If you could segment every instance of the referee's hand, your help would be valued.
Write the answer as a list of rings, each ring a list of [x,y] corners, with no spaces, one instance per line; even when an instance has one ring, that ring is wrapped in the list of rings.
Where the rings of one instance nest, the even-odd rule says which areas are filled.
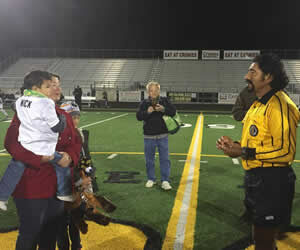
[[[240,144],[239,143],[235,143],[232,139],[226,136],[223,136],[217,140],[216,145],[217,149],[222,150],[224,154],[234,158],[236,157],[240,157],[242,153],[242,149]]]

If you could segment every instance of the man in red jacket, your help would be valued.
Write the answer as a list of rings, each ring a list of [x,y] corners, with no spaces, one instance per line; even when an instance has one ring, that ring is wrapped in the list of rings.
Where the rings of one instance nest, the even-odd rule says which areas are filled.
[[[35,249],[38,244],[40,249],[55,250],[56,240],[56,232],[59,219],[63,214],[63,202],[56,198],[56,191],[57,183],[55,171],[52,165],[48,162],[49,158],[36,155],[22,147],[18,141],[18,137],[20,122],[15,114],[7,132],[5,142],[5,147],[15,160],[21,161],[26,164],[26,168],[22,177],[13,194],[20,222],[19,233],[16,245],[16,250],[30,250]],[[57,163],[62,166],[73,166],[77,165],[79,159],[81,147],[81,142],[77,135],[76,131],[73,124],[71,116],[56,106],[57,113],[66,115],[67,127],[59,136],[56,151],[63,152],[63,158]],[[51,94],[50,98],[56,102],[60,99],[61,93],[61,89],[58,76],[53,75],[52,79]]]

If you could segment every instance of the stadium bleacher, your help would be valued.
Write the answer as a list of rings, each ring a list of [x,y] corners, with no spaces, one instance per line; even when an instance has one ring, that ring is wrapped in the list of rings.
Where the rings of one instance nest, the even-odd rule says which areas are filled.
[[[94,59],[80,58],[35,58],[25,57],[18,60],[4,71],[0,75],[0,88],[3,92],[16,94],[22,85],[23,79],[26,72],[36,69],[46,70],[60,75],[63,88],[63,93],[66,97],[71,95],[75,86],[80,85],[83,91],[84,96],[91,95],[91,86],[99,88],[113,88],[121,90],[136,90],[144,87],[149,80],[154,80],[160,82],[164,91],[178,92],[233,93],[237,93],[245,86],[243,78],[249,66],[250,61],[237,61],[215,60],[208,61],[202,60],[176,60],[150,59],[113,59],[101,58]],[[300,93],[300,60],[283,60],[292,88],[293,93]]]
[[[134,82],[147,82],[152,67],[153,61],[152,59],[85,59],[63,58],[42,58],[22,58],[12,65],[6,70],[0,74],[0,88],[20,88],[22,84],[22,80],[26,72],[35,69],[39,69],[46,70],[50,72],[54,72],[59,75],[64,86],[64,94],[71,94],[75,85],[81,85],[85,94],[90,91],[90,84],[98,83],[108,87],[129,88]]]

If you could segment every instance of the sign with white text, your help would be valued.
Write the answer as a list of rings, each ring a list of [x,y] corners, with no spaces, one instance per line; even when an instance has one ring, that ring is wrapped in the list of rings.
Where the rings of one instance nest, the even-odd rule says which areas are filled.
[[[260,51],[258,50],[225,50],[224,53],[224,60],[251,60],[256,56],[260,54]]]
[[[198,60],[198,50],[164,50],[163,58],[166,59],[172,59],[189,60]]]
[[[218,50],[202,50],[202,60],[219,60],[220,58],[220,51]]]
[[[236,100],[237,96],[238,98],[239,93],[219,93],[218,96],[218,103],[221,104],[234,104]]]
[[[141,91],[119,91],[119,101],[122,102],[140,102],[141,98]]]

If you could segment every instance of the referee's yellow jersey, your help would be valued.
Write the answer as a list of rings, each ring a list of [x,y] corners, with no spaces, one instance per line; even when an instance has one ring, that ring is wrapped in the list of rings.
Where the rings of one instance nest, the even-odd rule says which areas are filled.
[[[291,165],[294,159],[296,151],[296,135],[297,125],[300,118],[299,110],[295,104],[284,91],[278,91],[272,90],[260,99],[255,101],[254,102],[248,111],[243,121],[243,129],[241,143],[242,147],[254,148],[256,152],[254,160],[242,160],[243,169],[248,170],[259,167],[282,167]]]

